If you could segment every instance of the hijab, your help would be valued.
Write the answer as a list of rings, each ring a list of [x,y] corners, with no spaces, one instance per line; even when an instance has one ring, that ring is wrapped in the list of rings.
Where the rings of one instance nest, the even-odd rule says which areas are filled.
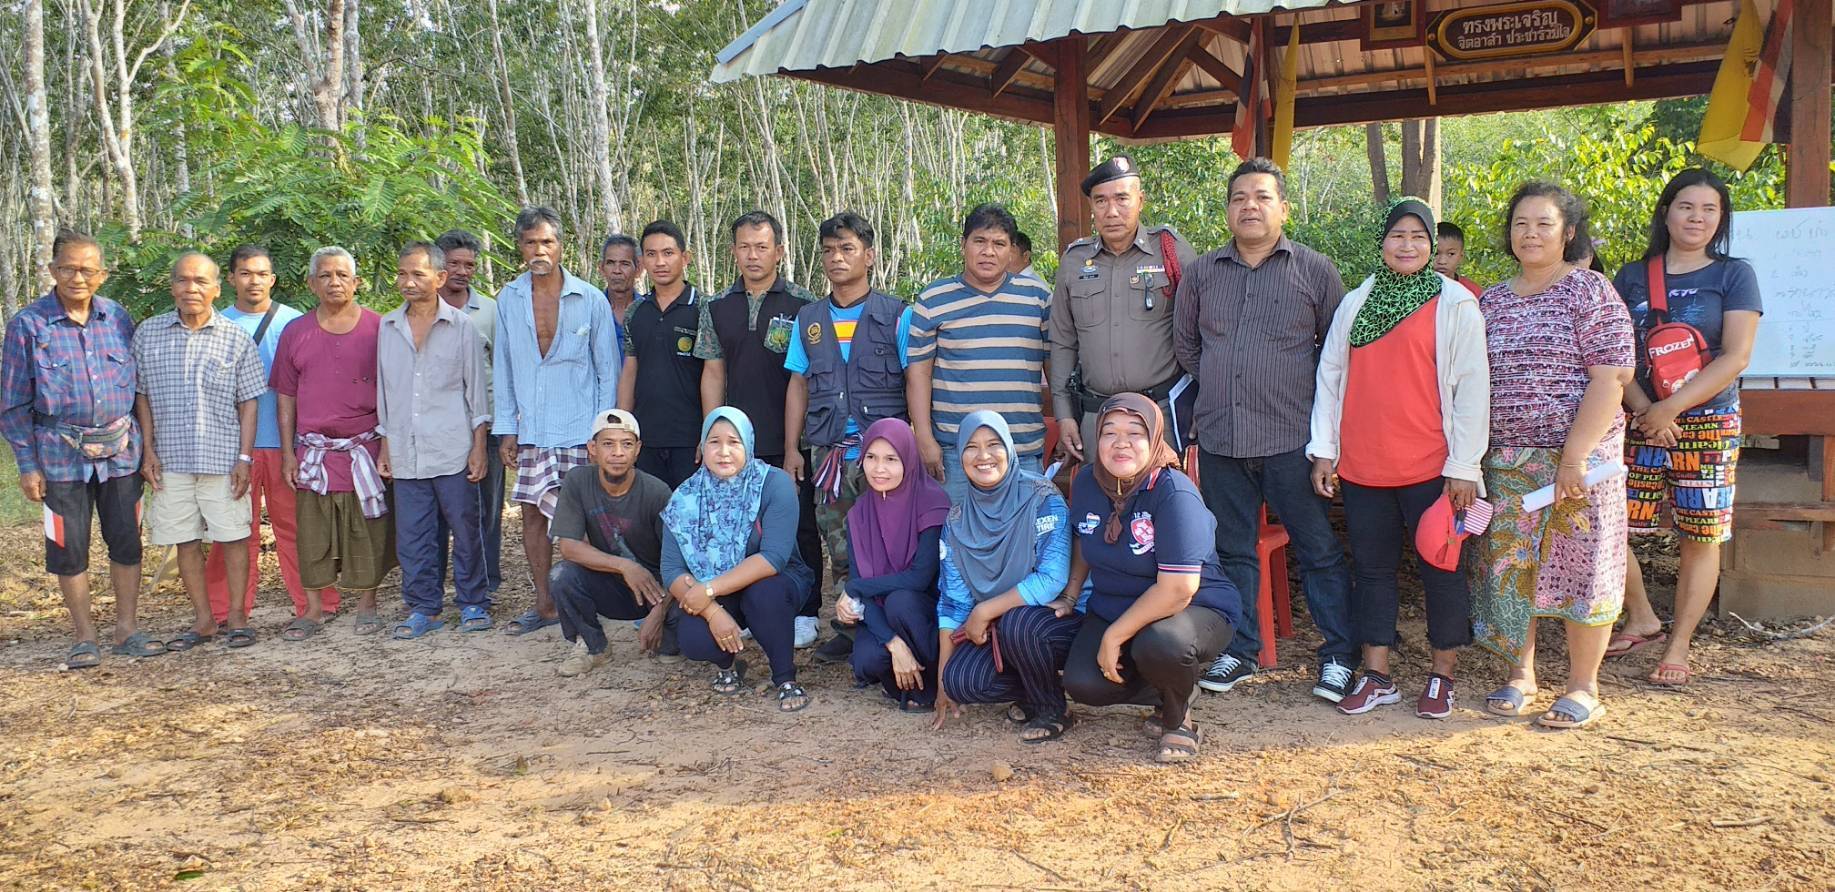
[[[952,559],[977,602],[1006,593],[1033,571],[1036,552],[1034,531],[1039,508],[1057,489],[1038,473],[1023,469],[1007,421],[997,412],[980,409],[964,417],[957,434],[957,457],[965,453],[972,436],[984,427],[998,435],[1010,459],[1007,474],[990,490],[970,483],[967,496],[949,512],[946,531]]]
[[[873,578],[909,569],[915,556],[921,532],[943,525],[951,505],[946,491],[924,470],[911,426],[899,418],[885,418],[870,425],[862,439],[863,453],[877,441],[885,441],[899,457],[905,473],[900,483],[889,492],[879,494],[864,486],[846,518],[851,562],[862,578]]]
[[[755,437],[752,423],[741,410],[723,406],[710,413],[702,423],[701,442],[703,450],[715,422],[725,421],[733,426],[742,440],[746,462],[734,477],[721,479],[704,464],[675,491],[661,515],[677,545],[687,567],[696,579],[707,581],[731,570],[747,557],[752,532],[757,525],[765,483],[770,467],[755,457]]]
[[[1349,338],[1350,346],[1362,347],[1379,339],[1439,294],[1442,287],[1441,278],[1433,268],[1431,256],[1428,263],[1414,273],[1402,275],[1389,268],[1386,263],[1379,264],[1370,293],[1354,319]],[[1436,243],[1436,222],[1432,211],[1421,199],[1410,196],[1396,200],[1387,214],[1379,241],[1383,240],[1405,217],[1416,217],[1426,228],[1431,253]]]
[[[1149,445],[1144,467],[1135,477],[1117,478],[1101,463],[1098,445],[1098,459],[1090,467],[1095,479],[1111,502],[1111,512],[1104,530],[1104,541],[1112,545],[1118,541],[1123,528],[1122,513],[1135,494],[1150,482],[1161,469],[1178,465],[1180,457],[1166,442],[1163,413],[1154,401],[1139,393],[1122,393],[1110,397],[1102,404],[1097,416],[1096,430],[1099,440],[1102,422],[1112,413],[1126,413],[1139,418],[1148,429]]]

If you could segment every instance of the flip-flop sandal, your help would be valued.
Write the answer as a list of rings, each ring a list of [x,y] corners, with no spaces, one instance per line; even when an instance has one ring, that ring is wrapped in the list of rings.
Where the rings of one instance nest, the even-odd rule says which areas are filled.
[[[710,683],[710,687],[717,693],[727,696],[733,696],[739,694],[742,690],[747,665],[744,660],[736,660],[730,668],[717,670],[716,674]]]
[[[1647,636],[1622,631],[1613,635],[1604,656],[1609,659],[1627,656],[1666,642],[1670,636],[1660,629],[1655,635]]]
[[[1047,715],[1043,714],[1036,716],[1025,725],[1026,730],[1045,730],[1047,734],[1037,737],[1021,737],[1022,742],[1030,744],[1041,744],[1059,739],[1075,723],[1072,715],[1068,711],[1055,715]]]
[[[416,639],[430,632],[443,628],[444,623],[436,617],[432,617],[419,613],[411,613],[407,619],[396,625],[391,637],[396,640],[411,640]]]
[[[93,668],[99,665],[101,660],[100,649],[95,641],[83,641],[75,644],[68,650],[64,662],[64,667],[72,670]]]
[[[1647,679],[1650,684],[1661,687],[1680,688],[1688,686],[1692,677],[1691,669],[1685,664],[1668,663],[1659,661],[1655,670]],[[1666,673],[1679,677],[1671,679],[1663,679],[1658,677]]]
[[[1144,736],[1156,739],[1163,737],[1166,733],[1160,714],[1154,713],[1144,718],[1141,730]]]
[[[253,627],[246,627],[230,629],[226,636],[226,645],[230,648],[246,648],[256,643],[257,635]]]
[[[322,629],[322,623],[305,617],[298,617],[293,620],[283,629],[281,636],[285,641],[304,641],[316,635]]]
[[[1504,685],[1485,697],[1485,710],[1492,715],[1507,717],[1520,717],[1527,714],[1532,708],[1533,699],[1537,691],[1532,689],[1526,691],[1510,685]],[[1504,704],[1503,708],[1497,707],[1499,703]]]
[[[166,645],[143,632],[135,632],[122,642],[113,646],[112,653],[119,655],[140,658],[145,658],[164,654],[168,652]]]
[[[468,606],[461,609],[461,620],[459,628],[460,632],[479,632],[491,630],[495,625],[486,607],[480,606]]]
[[[808,706],[812,699],[795,681],[787,681],[777,687],[775,694],[780,712],[791,713],[800,711]],[[797,698],[801,698],[801,702],[793,705],[789,702]]]
[[[1606,705],[1602,702],[1598,702],[1590,708],[1569,696],[1563,696],[1556,701],[1546,713],[1536,719],[1536,724],[1545,728],[1564,730],[1583,728],[1593,723],[1606,713]]]
[[[559,618],[543,618],[536,609],[531,608],[507,624],[506,633],[513,636],[519,636],[526,635],[547,627],[560,624]]]
[[[178,635],[165,641],[165,647],[168,652],[184,652],[215,639],[216,635],[203,635],[193,630],[186,630]]]
[[[355,616],[353,628],[354,633],[360,635],[368,635],[380,632],[384,625],[375,611],[360,611]]]
[[[1170,764],[1189,761],[1197,758],[1203,737],[1203,732],[1190,722],[1182,726],[1167,732],[1160,737],[1156,762],[1163,764]]]

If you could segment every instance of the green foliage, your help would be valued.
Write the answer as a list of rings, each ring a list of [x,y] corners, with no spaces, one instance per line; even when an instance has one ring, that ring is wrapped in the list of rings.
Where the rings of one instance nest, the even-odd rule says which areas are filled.
[[[172,261],[185,250],[204,250],[223,262],[238,244],[261,243],[272,252],[278,277],[277,291],[287,302],[306,308],[313,303],[304,285],[310,253],[323,245],[342,245],[356,257],[366,284],[358,299],[381,310],[398,302],[392,288],[396,251],[407,241],[431,238],[455,226],[485,235],[500,232],[516,208],[479,170],[485,154],[475,122],[424,121],[422,134],[410,133],[399,120],[383,114],[350,123],[343,134],[330,134],[291,124],[271,129],[247,118],[226,134],[217,160],[199,175],[215,187],[181,196],[173,210],[181,224],[172,231],[147,230],[138,246],[127,244],[122,231],[107,231],[117,272],[108,289],[140,318],[166,308],[165,284]]]
[[[1604,240],[1598,252],[1609,271],[1642,257],[1652,213],[1666,181],[1685,168],[1704,164],[1689,145],[1658,134],[1654,124],[1601,133],[1585,131],[1550,131],[1534,139],[1513,139],[1502,146],[1490,162],[1448,168],[1444,178],[1444,218],[1459,222],[1468,232],[1468,261],[1463,273],[1481,283],[1497,282],[1514,274],[1514,265],[1504,250],[1504,218],[1509,198],[1521,184],[1531,180],[1549,180],[1567,188],[1588,201],[1593,237]],[[1782,207],[1783,169],[1774,149],[1767,151],[1749,172],[1741,174],[1710,164],[1728,181],[1737,210]]]

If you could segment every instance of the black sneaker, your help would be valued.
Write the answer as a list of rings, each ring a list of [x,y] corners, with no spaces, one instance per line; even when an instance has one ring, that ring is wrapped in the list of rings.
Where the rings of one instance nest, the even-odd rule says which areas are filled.
[[[1197,683],[1202,689],[1217,693],[1230,691],[1237,683],[1254,675],[1256,671],[1256,665],[1225,652],[1218,657]]]
[[[1351,689],[1353,670],[1338,662],[1336,658],[1331,658],[1321,666],[1319,679],[1311,691],[1313,695],[1336,704],[1343,701]]]
[[[838,633],[825,641],[815,649],[814,660],[819,663],[844,663],[849,661],[853,652],[854,640],[850,635]]]

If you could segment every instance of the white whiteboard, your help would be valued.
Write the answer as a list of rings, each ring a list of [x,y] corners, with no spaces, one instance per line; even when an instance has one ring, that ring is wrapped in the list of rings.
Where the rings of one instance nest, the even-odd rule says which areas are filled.
[[[1736,212],[1733,217],[1731,255],[1749,261],[1756,273],[1764,309],[1750,365],[1742,374],[1751,377],[1794,377],[1835,376],[1835,207]]]

